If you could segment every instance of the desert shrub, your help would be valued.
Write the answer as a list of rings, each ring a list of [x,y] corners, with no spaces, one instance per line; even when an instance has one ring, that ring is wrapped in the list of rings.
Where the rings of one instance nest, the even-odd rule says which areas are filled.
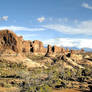
[[[43,85],[39,85],[41,86],[35,85],[33,85],[28,88],[25,92],[52,92],[52,88],[45,84]],[[22,90],[21,92],[23,92]]]
[[[52,88],[47,85],[42,85],[44,86],[41,86],[35,89],[38,89],[38,92],[52,92]]]
[[[8,88],[12,87],[12,85],[8,83],[4,82],[1,82],[0,85],[2,87]]]
[[[59,74],[59,78],[63,80],[69,80],[72,76],[72,71],[69,69],[65,69],[64,72],[60,72]]]
[[[87,67],[82,71],[82,75],[85,76],[92,76],[92,69]]]
[[[82,76],[80,77],[79,78],[78,76],[77,81],[81,82],[85,82],[86,78],[87,77]]]
[[[76,75],[77,77],[81,77],[82,75],[82,69],[77,69]]]

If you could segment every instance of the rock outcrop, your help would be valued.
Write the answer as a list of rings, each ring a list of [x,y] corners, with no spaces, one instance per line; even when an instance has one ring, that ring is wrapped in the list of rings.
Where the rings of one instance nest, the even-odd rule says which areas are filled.
[[[0,31],[0,50],[1,54],[3,51],[7,49],[11,49],[13,51],[17,53],[21,53],[22,51],[22,46],[21,48],[22,44],[22,37],[17,36],[16,34],[11,31],[7,30],[2,30],[4,31]]]
[[[37,53],[40,54],[46,53],[47,49],[45,48],[44,47],[42,42],[38,40],[34,40],[36,41],[31,42],[30,47],[30,51],[37,54]]]
[[[48,45],[47,49],[47,53],[50,53],[51,55],[52,51],[52,46],[50,45]]]
[[[53,46],[49,45],[48,46],[47,48],[44,48],[44,46],[42,42],[38,40],[31,41],[27,41],[23,40],[23,37],[22,36],[18,36],[13,32],[9,30],[1,30],[0,33],[0,53],[5,52],[13,53],[12,52],[12,51],[16,53],[29,53],[38,54],[42,54],[48,56],[54,54],[52,55],[61,54],[62,53],[66,55],[68,53],[70,53],[70,57],[71,56],[76,53],[82,53],[84,52],[83,48],[82,50],[71,50],[71,51],[68,49],[65,50],[64,48],[56,46],[57,45]],[[9,51],[6,51],[7,50]]]
[[[30,50],[30,45],[31,41],[23,41],[22,44],[22,52],[27,53],[28,52],[29,54]]]
[[[67,53],[68,51],[61,47],[55,45],[55,46],[48,45],[47,47],[47,51],[46,56],[50,56],[60,54],[62,53],[63,54]]]
[[[33,41],[34,42],[30,41],[26,41],[22,39],[24,38],[22,36],[18,36],[13,32],[9,30],[1,30],[0,33],[0,53],[7,52],[11,53],[9,52],[11,52],[12,55],[13,52],[18,53],[23,53],[21,52],[26,53],[31,53],[29,52],[39,54],[45,54],[47,51],[46,47],[45,49],[42,42],[37,40]],[[9,51],[6,51],[7,50]]]
[[[62,49],[62,48],[55,45],[55,46],[52,47],[52,52],[55,53],[61,53]]]
[[[50,56],[52,53],[52,46],[50,45],[47,46],[47,51],[45,56]]]

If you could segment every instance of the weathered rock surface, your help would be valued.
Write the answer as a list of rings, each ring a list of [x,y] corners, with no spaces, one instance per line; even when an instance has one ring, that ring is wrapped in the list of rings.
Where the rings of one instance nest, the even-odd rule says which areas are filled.
[[[22,36],[18,36],[13,32],[9,30],[1,30],[0,33],[0,53],[6,52],[10,52],[6,54],[12,53],[10,54],[14,53],[12,51],[16,52],[17,53],[23,53],[21,52],[26,53],[30,53],[30,52],[34,53],[43,54],[44,52],[44,55],[47,51],[46,47],[45,49],[42,42],[37,40],[33,41],[34,42],[30,41],[26,41],[22,39],[24,38]],[[6,51],[7,50],[9,51]]]
[[[25,52],[30,52],[30,45],[31,41],[23,41],[22,44],[22,52],[27,53]]]
[[[6,52],[13,53],[13,52],[18,53],[28,53],[39,54],[43,54],[47,56],[52,55],[56,56],[54,55],[58,54],[62,54],[62,53],[66,55],[68,53],[70,53],[70,56],[72,56],[77,53],[81,53],[85,51],[83,49],[81,50],[71,50],[71,51],[68,49],[65,50],[64,48],[56,46],[57,45],[53,46],[49,45],[48,46],[47,48],[44,48],[44,46],[42,42],[38,40],[34,40],[33,42],[31,41],[27,41],[23,40],[23,37],[21,36],[17,36],[14,32],[7,30],[1,30],[0,33],[0,53]]]
[[[7,30],[2,30],[4,31],[0,31],[0,52],[2,52],[7,49],[10,49],[17,53],[21,53],[22,51],[22,46],[21,48],[22,44],[22,37],[17,36],[16,34],[11,31]]]
[[[80,66],[82,65],[77,64],[76,59],[75,57],[71,58],[68,57],[64,55],[64,57],[63,55],[61,59],[65,61],[67,63],[69,63],[67,64],[73,66],[71,67],[83,68],[85,67]],[[74,59],[74,60],[73,61],[73,59]]]
[[[50,56],[48,55],[52,54],[52,49],[51,45],[48,45],[47,49],[46,56]]]
[[[42,42],[38,40],[34,40],[36,41],[31,42],[30,47],[31,45],[30,50],[31,52],[36,53],[43,54],[41,53],[46,53],[47,49],[45,48],[44,47]]]
[[[64,54],[68,52],[70,52],[61,47],[55,45],[55,46],[48,45],[47,50],[46,56],[53,56],[57,55]]]
[[[52,47],[52,52],[57,53],[61,53],[62,48],[55,45],[55,46]]]

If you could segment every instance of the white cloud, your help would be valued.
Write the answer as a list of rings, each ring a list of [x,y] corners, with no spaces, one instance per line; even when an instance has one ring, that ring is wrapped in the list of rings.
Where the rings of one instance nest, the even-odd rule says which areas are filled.
[[[44,41],[43,41],[45,45],[49,45],[47,44],[60,46],[67,47],[71,47],[84,48],[91,48],[92,50],[92,39],[79,39],[75,38],[77,39],[71,38],[59,38],[55,39],[52,39]]]
[[[2,26],[1,25],[0,30],[5,29],[7,29],[15,31],[44,31],[46,29],[42,28],[29,28],[25,27],[13,26]]]
[[[84,3],[83,2],[82,7],[87,8],[92,10],[92,5],[91,7],[88,3]]]
[[[62,33],[69,34],[79,34],[92,35],[92,21],[85,21],[75,24],[77,26],[74,27],[60,24],[53,24],[43,25],[43,27],[49,29],[57,31]]]
[[[41,17],[36,19],[38,20],[36,21],[40,22],[44,22],[45,21],[45,17]]]
[[[7,21],[8,20],[8,16],[2,16],[0,19],[2,21]]]

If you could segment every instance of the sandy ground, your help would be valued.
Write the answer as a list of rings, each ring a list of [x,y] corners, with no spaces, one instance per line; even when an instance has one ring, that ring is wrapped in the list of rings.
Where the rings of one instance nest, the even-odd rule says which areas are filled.
[[[74,89],[63,89],[61,90],[53,90],[53,92],[82,92]]]
[[[13,87],[8,88],[0,87],[0,92],[19,92],[21,91],[17,88]]]

